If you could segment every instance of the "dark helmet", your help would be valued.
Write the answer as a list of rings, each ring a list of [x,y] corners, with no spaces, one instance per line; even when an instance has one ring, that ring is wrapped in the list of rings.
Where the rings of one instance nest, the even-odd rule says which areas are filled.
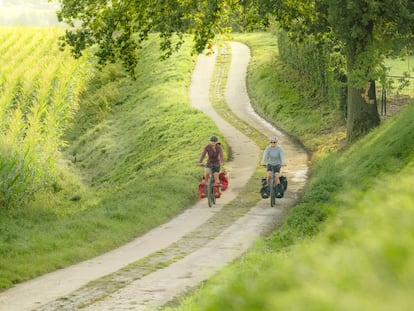
[[[218,137],[214,135],[210,137],[210,141],[218,142],[216,141],[218,141]]]

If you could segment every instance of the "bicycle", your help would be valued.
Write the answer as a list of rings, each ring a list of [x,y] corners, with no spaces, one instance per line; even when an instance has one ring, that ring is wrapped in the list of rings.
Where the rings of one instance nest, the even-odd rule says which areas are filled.
[[[208,200],[208,204],[210,208],[211,207],[216,203],[215,188],[214,184],[215,182],[214,175],[211,168],[206,165],[201,165],[201,167],[208,167],[210,171],[210,177],[208,181],[206,181],[205,188],[206,195]]]
[[[276,189],[275,172],[273,168],[272,169],[271,177],[269,185],[270,189],[270,206],[273,207],[275,206],[276,202]]]
[[[268,186],[269,188],[270,206],[273,207],[276,205],[277,192],[277,186],[282,187],[282,191],[283,189],[283,185],[281,184],[277,185],[276,183],[275,174],[275,166],[272,166],[271,176],[270,181]]]

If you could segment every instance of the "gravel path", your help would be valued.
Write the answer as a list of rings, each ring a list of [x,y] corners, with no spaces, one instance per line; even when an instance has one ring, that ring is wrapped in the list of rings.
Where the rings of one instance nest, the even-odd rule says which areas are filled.
[[[209,99],[209,89],[215,63],[215,56],[199,56],[193,75],[190,96],[192,104],[214,120],[233,151],[233,160],[225,165],[230,171],[230,187],[217,202],[216,207],[208,208],[205,200],[201,200],[195,205],[167,223],[151,231],[128,244],[103,255],[67,268],[43,276],[17,286],[0,294],[0,310],[9,311],[34,310],[154,310],[196,286],[246,251],[252,244],[256,238],[271,229],[278,218],[286,208],[293,206],[302,191],[306,181],[307,167],[307,156],[304,150],[287,137],[265,122],[254,113],[250,105],[245,82],[246,70],[250,57],[249,49],[243,44],[231,42],[232,60],[226,88],[226,99],[233,112],[252,126],[268,136],[277,133],[287,156],[289,187],[287,194],[276,208],[270,208],[268,200],[262,200],[253,208],[222,208],[228,203],[235,199],[241,188],[245,186],[256,168],[262,151],[247,137],[225,121],[211,106]]]

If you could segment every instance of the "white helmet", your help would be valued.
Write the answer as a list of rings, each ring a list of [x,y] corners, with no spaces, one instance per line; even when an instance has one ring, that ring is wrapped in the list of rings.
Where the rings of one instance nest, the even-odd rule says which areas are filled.
[[[270,142],[278,142],[278,137],[276,136],[271,136],[270,138]]]

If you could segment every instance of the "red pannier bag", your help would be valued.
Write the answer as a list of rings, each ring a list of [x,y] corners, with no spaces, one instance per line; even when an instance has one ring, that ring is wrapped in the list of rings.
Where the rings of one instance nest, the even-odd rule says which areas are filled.
[[[204,176],[202,180],[199,184],[198,187],[198,194],[199,198],[204,198],[206,197],[205,188],[205,183]]]
[[[219,173],[220,187],[221,190],[224,191],[228,188],[229,182],[228,177],[228,172],[224,171],[223,171]]]

